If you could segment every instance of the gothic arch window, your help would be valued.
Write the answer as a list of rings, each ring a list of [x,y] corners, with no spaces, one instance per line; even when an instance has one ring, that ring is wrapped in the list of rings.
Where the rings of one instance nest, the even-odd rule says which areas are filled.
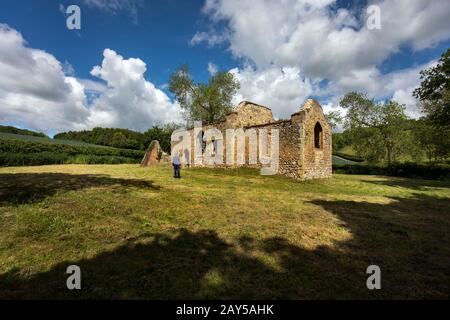
[[[323,132],[322,127],[319,122],[317,122],[314,128],[314,144],[315,148],[320,149],[324,148],[323,147]]]

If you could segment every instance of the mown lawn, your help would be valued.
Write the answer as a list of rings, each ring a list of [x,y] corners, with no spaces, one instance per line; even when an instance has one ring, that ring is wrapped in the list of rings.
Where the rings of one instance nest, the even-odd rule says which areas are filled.
[[[219,170],[197,169],[184,170],[182,180],[172,179],[170,167],[139,168],[135,165],[99,166],[66,165],[0,169],[0,299],[31,298],[145,298],[156,299],[249,298],[253,299],[397,298],[450,298],[450,183],[387,177],[335,175],[330,181],[297,182],[280,176],[265,177],[252,170]],[[66,267],[72,264],[80,265],[82,272],[82,291],[69,291],[66,287]],[[382,290],[371,291],[366,288],[366,268],[373,264],[379,265],[382,273]]]

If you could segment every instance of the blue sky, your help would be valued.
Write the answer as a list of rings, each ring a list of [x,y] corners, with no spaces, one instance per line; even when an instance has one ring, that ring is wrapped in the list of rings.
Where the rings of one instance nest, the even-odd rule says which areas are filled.
[[[166,83],[171,72],[181,63],[189,63],[196,78],[201,82],[209,78],[207,67],[209,61],[215,61],[225,70],[231,69],[236,63],[224,48],[208,48],[204,46],[190,46],[189,42],[197,30],[207,27],[206,18],[200,13],[204,1],[184,1],[166,0],[144,1],[135,18],[126,8],[112,12],[87,5],[80,1],[54,1],[20,0],[18,1],[1,1],[0,6],[0,21],[19,31],[27,41],[30,47],[42,49],[52,54],[60,61],[68,61],[74,68],[78,77],[89,78],[92,67],[101,63],[103,49],[111,48],[125,57],[138,57],[149,63],[149,78],[158,84]],[[66,7],[72,4],[78,4],[82,11],[82,31],[72,31],[65,28],[67,16],[60,12],[60,4]]]
[[[416,118],[421,115],[410,92],[420,83],[418,71],[431,66],[450,45],[450,5],[449,1],[401,0],[370,1],[296,0],[269,1],[205,0],[180,1],[170,0],[77,0],[65,1],[2,0],[0,6],[0,123],[16,125],[52,134],[59,131],[87,129],[95,126],[116,127],[144,130],[152,125],[182,120],[179,107],[165,86],[172,72],[181,64],[188,63],[195,81],[207,81],[213,69],[233,72],[241,83],[241,88],[233,101],[250,100],[271,107],[276,118],[287,118],[298,109],[306,98],[315,97],[327,111],[340,110],[339,98],[350,90],[364,91],[378,99],[392,98],[406,105],[408,114]],[[81,10],[81,30],[67,30],[64,9],[71,4],[77,4]],[[367,8],[375,4],[380,10],[381,29],[369,30],[366,24],[368,17]]]

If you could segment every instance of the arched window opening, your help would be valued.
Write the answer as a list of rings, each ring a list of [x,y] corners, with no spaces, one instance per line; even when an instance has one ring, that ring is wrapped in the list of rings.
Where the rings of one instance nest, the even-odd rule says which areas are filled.
[[[323,147],[323,131],[321,126],[319,122],[317,122],[314,128],[314,142],[315,148],[320,149],[324,148]]]

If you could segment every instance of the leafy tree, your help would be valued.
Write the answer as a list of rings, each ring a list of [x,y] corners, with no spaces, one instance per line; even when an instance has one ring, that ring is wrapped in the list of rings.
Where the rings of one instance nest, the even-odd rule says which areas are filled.
[[[339,124],[342,124],[343,120],[343,118],[340,112],[338,111],[331,111],[325,115],[333,130],[336,129]]]
[[[127,148],[129,144],[128,143],[127,138],[122,132],[118,131],[114,133],[111,141],[111,145],[114,147],[119,148]]]
[[[158,140],[160,144],[161,149],[165,152],[170,153],[171,145],[171,136],[174,130],[180,128],[180,125],[175,123],[169,123],[162,127],[154,126],[148,130],[144,133],[145,139],[145,145],[148,147],[150,143],[154,140]]]
[[[427,145],[427,150],[428,158],[440,159],[448,157],[450,150],[450,56],[450,47],[440,58],[437,65],[426,70],[421,71],[421,77],[422,81],[419,87],[412,94],[419,100],[421,108],[425,115],[425,117],[418,128],[420,133],[418,137],[423,146]]]
[[[446,126],[450,124],[450,47],[440,58],[437,65],[426,70],[420,72],[422,81],[420,85],[412,94],[420,101],[422,110],[435,125]]]
[[[338,133],[333,133],[332,136],[332,140],[333,152],[336,152],[345,147],[351,144],[351,141],[347,132],[342,132]]]
[[[219,72],[210,78],[207,84],[195,83],[191,78],[189,74],[189,66],[183,65],[172,75],[169,84],[169,88],[176,98],[184,112],[184,116],[190,125],[194,121],[200,120],[206,123],[213,123],[223,120],[227,114],[231,112],[233,108],[232,103],[232,98],[240,86],[238,82],[231,73],[225,72]]]
[[[154,126],[144,133],[134,131],[126,129],[112,128],[95,128],[92,130],[63,132],[55,135],[55,139],[75,140],[93,144],[108,146],[119,148],[141,150],[146,150],[152,140],[159,140],[161,147],[165,152],[170,152],[170,139],[172,132],[180,126],[174,123],[170,123],[163,126]]]
[[[417,146],[424,152],[426,156],[429,161],[436,161],[444,158],[448,155],[448,151],[450,148],[450,133],[448,132],[449,128],[448,126],[437,126],[428,118],[423,117],[415,122],[415,140],[418,142]]]
[[[377,103],[372,99],[368,98],[366,94],[355,92],[351,92],[344,96],[340,103],[341,106],[348,109],[344,126],[351,137],[352,144],[359,155],[364,157],[369,161],[374,162],[378,162],[386,158],[389,166],[396,160],[398,156],[404,153],[405,137],[404,131],[407,130],[407,117],[404,112],[405,106],[391,100],[384,103]]]

